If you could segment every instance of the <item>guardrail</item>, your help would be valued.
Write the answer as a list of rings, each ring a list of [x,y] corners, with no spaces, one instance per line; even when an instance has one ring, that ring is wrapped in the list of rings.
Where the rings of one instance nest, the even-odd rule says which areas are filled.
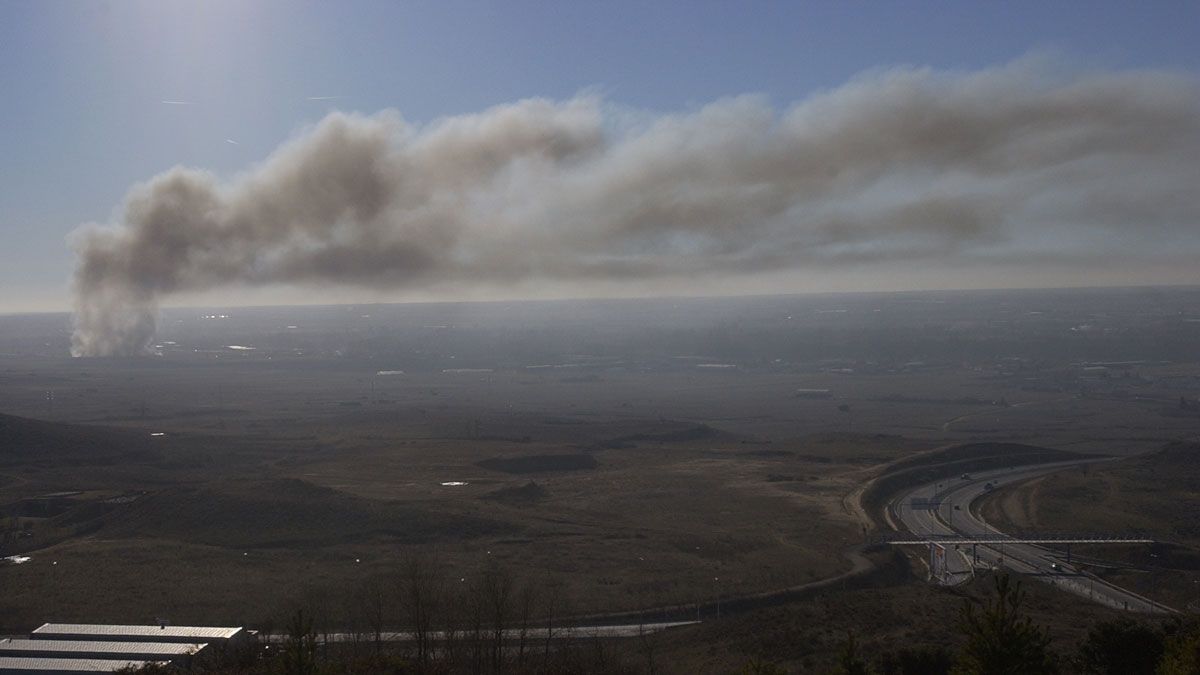
[[[1158,542],[1152,538],[1106,535],[1091,535],[1051,534],[1011,536],[1005,535],[983,536],[945,535],[930,535],[924,536],[898,532],[879,534],[872,538],[872,544],[901,545],[956,544],[976,544],[980,545],[1003,544],[1026,544],[1043,545],[1084,544],[1107,545],[1132,544],[1151,544]]]

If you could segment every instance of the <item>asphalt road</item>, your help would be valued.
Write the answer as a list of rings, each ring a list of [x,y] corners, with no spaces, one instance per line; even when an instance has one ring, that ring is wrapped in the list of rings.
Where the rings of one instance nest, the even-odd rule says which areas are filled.
[[[543,641],[548,639],[560,640],[604,639],[637,637],[651,634],[670,628],[682,626],[695,625],[699,621],[676,621],[639,624],[580,626],[563,626],[550,629],[543,627],[531,627],[525,630],[523,637],[520,629],[507,629],[503,631],[505,640],[514,641],[524,639],[530,642]],[[374,633],[357,633],[336,632],[317,635],[318,639],[330,642],[350,642],[357,641],[370,642],[374,640]],[[411,642],[416,640],[416,634],[411,632],[384,631],[380,636],[382,642]],[[444,640],[447,635],[439,630],[429,633],[429,640],[438,641]],[[286,641],[286,636],[280,635],[263,636],[267,642],[278,643]],[[490,640],[493,632],[485,628],[482,633]],[[460,632],[456,638],[463,639],[465,634]]]
[[[984,522],[972,508],[973,504],[992,489],[1092,463],[1107,461],[1094,459],[1025,466],[971,473],[967,478],[951,478],[922,485],[903,494],[890,505],[891,514],[917,537],[1004,537],[1003,533]],[[1173,611],[1160,604],[1086,574],[1065,562],[1065,554],[1036,545],[1003,543],[991,545],[944,545],[945,573],[939,581],[949,584],[961,583],[971,578],[976,567],[1003,567],[1053,585],[1061,589],[1114,608],[1147,613],[1164,613]],[[913,508],[914,500],[919,504],[921,500],[940,502],[936,509]]]

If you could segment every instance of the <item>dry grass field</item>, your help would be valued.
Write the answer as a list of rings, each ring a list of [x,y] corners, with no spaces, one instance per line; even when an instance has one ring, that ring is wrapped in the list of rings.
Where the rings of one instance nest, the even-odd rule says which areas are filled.
[[[4,568],[8,621],[32,621],[39,616],[117,618],[163,612],[197,621],[214,621],[225,615],[258,616],[302,591],[296,584],[347,587],[389,570],[409,547],[431,547],[463,575],[492,558],[530,575],[561,579],[579,611],[614,610],[706,600],[709,594],[734,594],[795,585],[840,572],[840,551],[859,540],[858,527],[839,502],[863,463],[862,454],[887,458],[917,446],[893,438],[867,439],[836,435],[766,444],[705,428],[656,422],[606,426],[604,432],[625,440],[577,437],[574,442],[449,439],[363,441],[276,457],[237,453],[237,443],[220,437],[155,437],[154,455],[89,469],[84,480],[70,456],[46,466],[13,466],[20,483],[6,488],[11,494],[33,496],[64,487],[87,490],[47,518],[31,518],[38,547],[29,563]],[[512,500],[497,497],[532,485],[536,499]],[[208,444],[225,444],[215,457],[196,457]],[[130,432],[133,443],[147,434]]]
[[[1200,607],[1200,443],[1172,442],[1154,452],[1087,470],[1058,473],[1000,492],[985,503],[983,512],[990,522],[1015,530],[1070,531],[1142,535],[1162,542],[1151,546],[1078,547],[1074,554],[1096,560],[1090,569],[1110,580],[1181,609]]]

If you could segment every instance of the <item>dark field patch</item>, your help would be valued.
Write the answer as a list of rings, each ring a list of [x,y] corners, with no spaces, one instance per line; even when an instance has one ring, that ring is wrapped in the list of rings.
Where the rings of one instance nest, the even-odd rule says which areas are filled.
[[[0,465],[30,462],[48,465],[76,466],[113,464],[118,460],[150,460],[159,456],[146,434],[110,428],[80,426],[48,422],[0,414]]]
[[[364,499],[296,479],[229,481],[220,485],[171,489],[139,500],[112,518],[101,534],[110,537],[141,536],[228,547],[266,548],[283,547],[302,548],[342,544],[376,538],[391,538],[407,543],[429,542],[444,539],[463,539],[506,531],[508,526],[491,520],[417,508],[390,501]]]
[[[486,469],[514,474],[591,470],[596,468],[598,464],[592,455],[578,454],[552,454],[550,455],[536,455],[508,458],[492,458],[480,461],[477,465]]]
[[[599,443],[600,447],[607,449],[622,449],[635,447],[638,442],[655,443],[682,443],[706,440],[712,440],[723,436],[722,432],[706,424],[696,426],[680,430],[652,433],[637,433],[606,440]]]

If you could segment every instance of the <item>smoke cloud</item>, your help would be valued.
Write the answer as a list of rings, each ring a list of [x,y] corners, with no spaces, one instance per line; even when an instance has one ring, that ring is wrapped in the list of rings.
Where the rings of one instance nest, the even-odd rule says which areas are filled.
[[[201,169],[175,168],[131,188],[117,224],[83,227],[72,236],[77,255],[74,354],[81,356],[144,354],[153,338],[158,302],[173,295],[234,285],[331,284],[396,290],[440,283],[500,284],[532,281],[649,280],[698,275],[736,275],[868,261],[1043,259],[1049,264],[1103,259],[1119,252],[1200,251],[1197,159],[1200,155],[1200,87],[1188,76],[1150,71],[1062,74],[1031,59],[974,73],[907,68],[874,71],[781,110],[756,95],[724,99],[685,113],[658,115],[625,111],[592,95],[559,102],[534,98],[416,127],[391,110],[374,115],[333,113],[243,174],[226,181]]]

